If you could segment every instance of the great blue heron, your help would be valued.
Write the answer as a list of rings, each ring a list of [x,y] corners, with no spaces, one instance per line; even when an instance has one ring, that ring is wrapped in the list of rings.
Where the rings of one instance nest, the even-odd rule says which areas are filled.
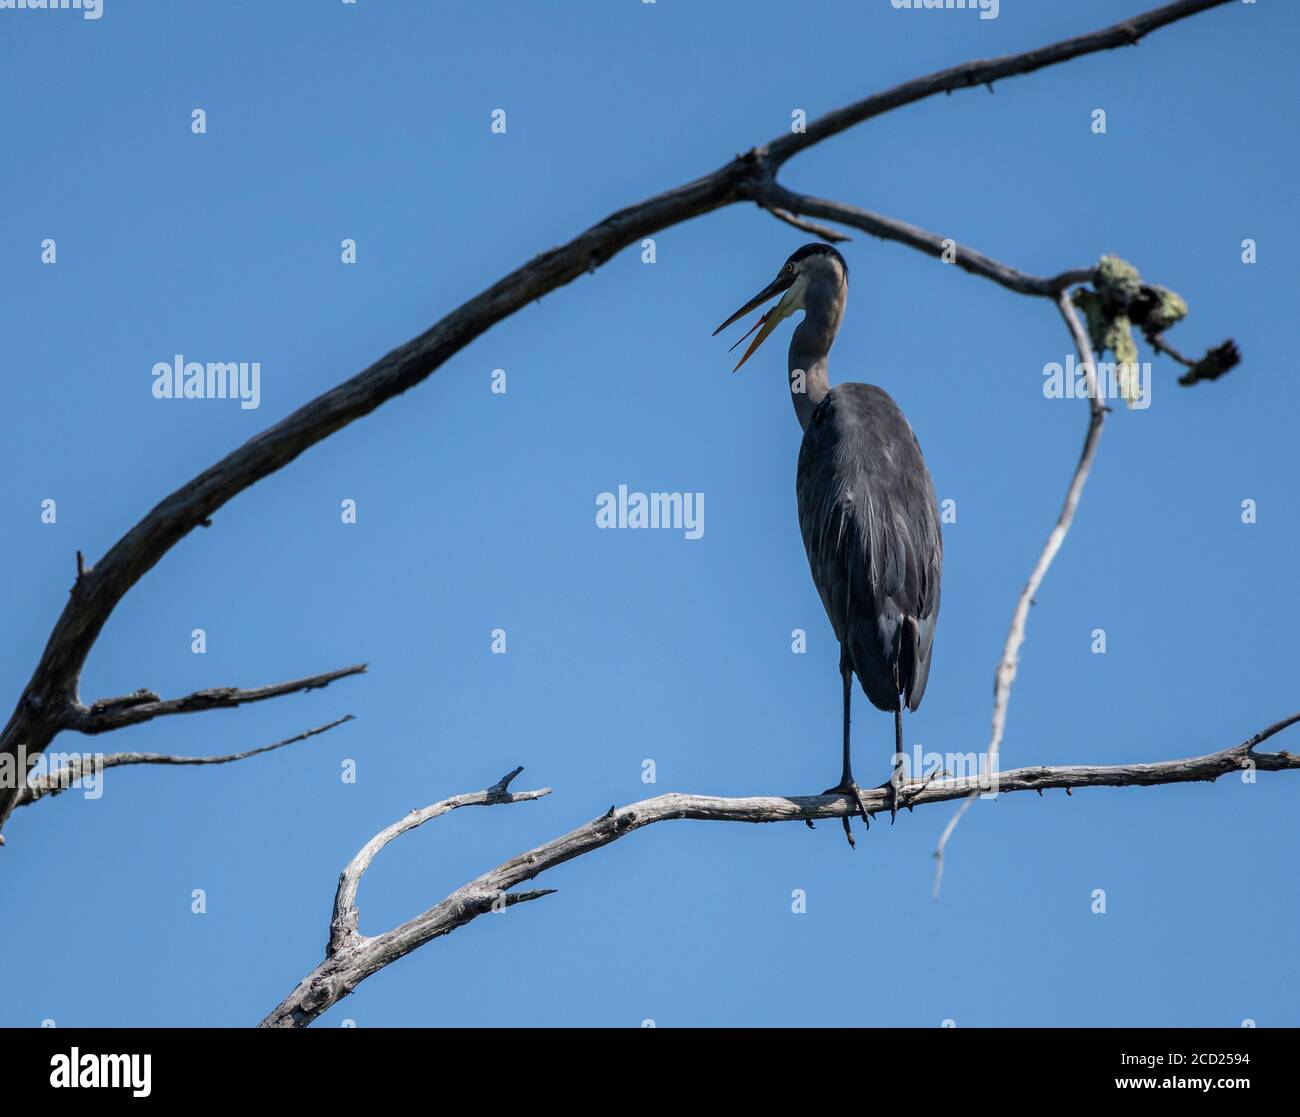
[[[902,775],[902,707],[916,711],[925,692],[940,598],[942,539],[934,488],[915,435],[900,409],[886,392],[873,384],[844,383],[832,388],[828,382],[828,356],[841,321],[847,297],[848,267],[838,251],[829,245],[814,242],[791,254],[774,280],[718,327],[715,334],[772,298],[783,296],[746,334],[759,330],[736,367],[737,371],[784,319],[802,309],[805,318],[794,330],[788,360],[791,399],[803,432],[796,486],[800,526],[814,582],[839,642],[843,694],[843,765],[840,783],[826,792],[850,795],[869,826],[869,819],[850,765],[850,713],[853,674],[874,706],[895,716],[895,777],[888,781],[892,819],[900,805],[896,780]],[[853,841],[846,816],[842,821],[851,845]]]

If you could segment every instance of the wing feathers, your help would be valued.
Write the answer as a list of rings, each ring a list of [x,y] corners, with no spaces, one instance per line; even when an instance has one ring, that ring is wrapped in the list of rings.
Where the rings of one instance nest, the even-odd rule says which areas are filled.
[[[897,709],[900,693],[911,710],[919,705],[926,683],[940,594],[942,539],[932,481],[914,435],[896,404],[878,387],[846,383],[831,390],[819,406],[819,422],[809,423],[800,452],[797,488],[800,522],[813,578],[838,639],[847,650],[865,693],[878,708]]]

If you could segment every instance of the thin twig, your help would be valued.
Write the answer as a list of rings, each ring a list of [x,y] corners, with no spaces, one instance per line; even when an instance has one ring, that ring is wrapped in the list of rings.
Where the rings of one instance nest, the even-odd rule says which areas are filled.
[[[972,274],[987,278],[1016,293],[1032,296],[1054,298],[1069,285],[1087,282],[1092,279],[1095,268],[1072,269],[1048,278],[1026,274],[948,238],[895,219],[837,201],[818,198],[790,191],[772,179],[755,189],[760,204],[774,214],[806,214],[858,228],[876,237],[901,243],[937,258],[948,257],[954,265]]]
[[[367,672],[367,664],[359,664],[325,673],[252,689],[228,687],[206,689],[175,699],[163,700],[151,691],[140,691],[133,695],[99,700],[88,706],[75,706],[64,727],[85,734],[94,735],[149,721],[159,717],[236,707],[290,694],[320,689],[340,679]]]
[[[1016,676],[1020,648],[1024,642],[1029,610],[1048,570],[1061,547],[1072,523],[1095,457],[1107,409],[1096,374],[1095,358],[1089,338],[1080,321],[1068,292],[1061,290],[1056,297],[1057,305],[1075,344],[1085,376],[1090,410],[1089,421],[1081,453],[1073,473],[1060,514],[1017,601],[1001,658],[995,673],[994,701],[990,742],[987,753],[987,772],[996,773],[1012,686]],[[967,798],[943,830],[934,854],[936,861],[933,894],[937,901],[943,874],[945,848],[957,824],[979,795],[979,790]]]
[[[193,757],[181,755],[138,752],[121,752],[105,755],[100,754],[78,755],[70,759],[67,765],[26,784],[20,791],[17,802],[20,807],[67,789],[88,773],[97,775],[105,769],[121,766],[150,765],[200,766],[231,763],[276,750],[321,734],[354,719],[354,715],[349,714],[334,721],[274,743],[231,754]]]
[[[832,228],[796,216],[788,211],[777,206],[763,205],[764,209],[779,220],[807,233],[816,236],[829,243],[842,243],[851,240],[849,236]]]
[[[1153,348],[1177,361],[1189,370],[1179,378],[1178,384],[1188,386],[1205,381],[1213,381],[1240,364],[1240,353],[1234,341],[1230,339],[1206,352],[1198,361],[1188,358],[1168,342],[1162,334],[1146,333],[1146,339]]]

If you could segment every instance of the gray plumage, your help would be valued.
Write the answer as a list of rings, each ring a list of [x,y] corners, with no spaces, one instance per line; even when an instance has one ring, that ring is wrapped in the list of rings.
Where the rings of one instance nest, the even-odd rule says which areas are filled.
[[[917,710],[926,689],[940,598],[942,543],[933,485],[916,439],[903,414],[886,392],[873,385],[846,383],[829,390],[813,412],[800,448],[796,486],[800,526],[812,577],[836,635],[866,695],[878,710],[896,711],[901,695],[908,709]]]
[[[759,332],[737,366],[737,370],[784,318],[802,309],[804,315],[790,343],[788,367],[792,403],[804,433],[799,455],[796,488],[800,526],[813,580],[841,648],[840,666],[843,688],[843,775],[835,792],[851,792],[866,815],[850,764],[851,679],[855,674],[873,706],[895,714],[895,754],[902,752],[901,709],[916,710],[926,690],[940,599],[942,537],[933,484],[915,435],[899,408],[883,389],[863,383],[828,384],[827,364],[847,300],[848,268],[839,253],[829,245],[812,244],[792,253],[775,280],[720,326],[719,330],[780,293],[782,299],[754,326]]]

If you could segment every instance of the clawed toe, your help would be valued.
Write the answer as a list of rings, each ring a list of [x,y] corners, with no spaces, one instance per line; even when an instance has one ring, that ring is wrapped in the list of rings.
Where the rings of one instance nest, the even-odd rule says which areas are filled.
[[[856,783],[848,783],[824,790],[823,795],[833,795],[848,796],[854,801],[863,819],[865,828],[870,829],[870,815],[861,794],[861,790]],[[850,828],[850,816],[846,815],[841,817],[845,834],[851,848],[856,848],[856,844]]]
[[[891,826],[895,823],[898,807],[907,805],[900,797],[899,790],[894,780],[890,779],[879,787],[886,792],[891,818]]]

